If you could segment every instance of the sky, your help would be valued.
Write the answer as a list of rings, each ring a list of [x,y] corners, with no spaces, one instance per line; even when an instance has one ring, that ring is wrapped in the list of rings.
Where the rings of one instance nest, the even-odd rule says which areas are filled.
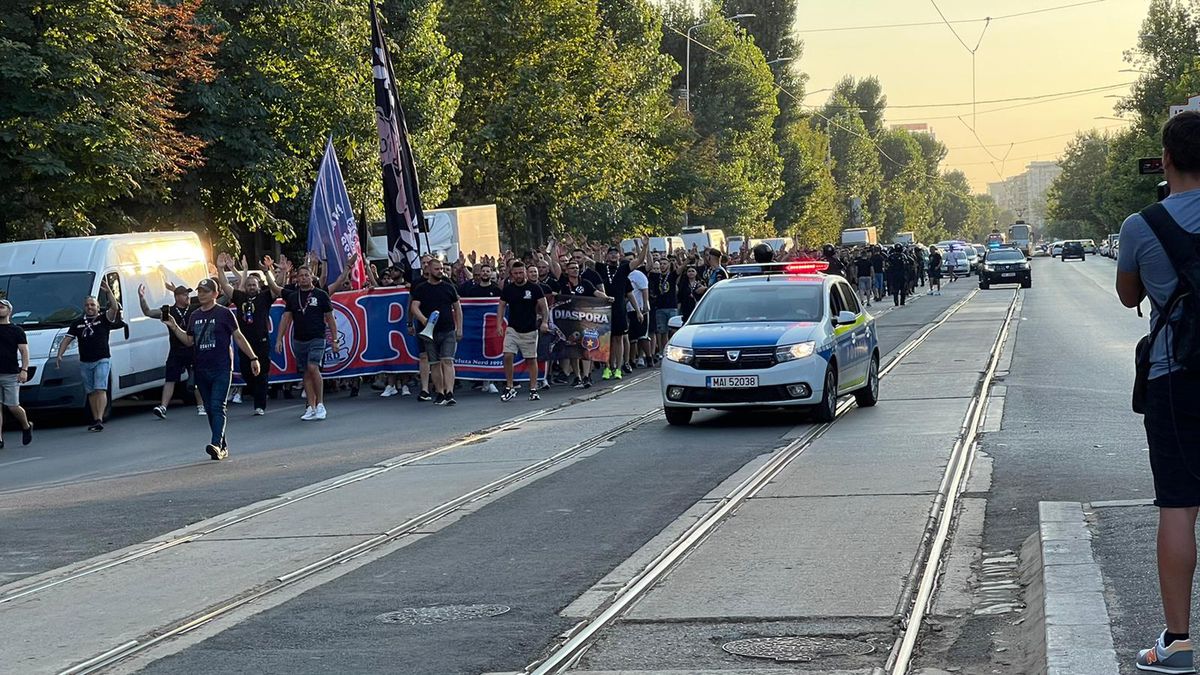
[[[1131,66],[1123,61],[1123,52],[1134,46],[1150,0],[1111,0],[1027,16],[994,20],[987,28],[975,54],[975,93],[972,97],[972,56],[945,24],[887,29],[818,32],[814,29],[941,20],[932,0],[798,0],[797,29],[805,47],[798,67],[809,75],[805,104],[822,105],[828,93],[816,91],[833,86],[844,74],[878,77],[888,101],[887,123],[927,122],[950,151],[943,167],[963,170],[976,192],[986,193],[987,183],[1021,173],[1029,161],[1056,159],[1077,130],[1126,127],[1123,121],[1096,117],[1115,117],[1113,106],[1138,74],[1118,72]],[[935,0],[949,21],[992,17],[1071,4],[1085,0]],[[1112,86],[1123,85],[1101,91],[989,113],[983,112],[1025,102],[977,104],[974,124],[969,102],[1043,95]],[[974,49],[985,23],[953,24],[964,42]],[[963,106],[904,108],[900,106],[966,102]]]

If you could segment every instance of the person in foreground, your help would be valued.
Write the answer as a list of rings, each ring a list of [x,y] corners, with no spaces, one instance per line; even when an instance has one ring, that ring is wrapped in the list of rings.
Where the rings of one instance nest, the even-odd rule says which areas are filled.
[[[1178,305],[1172,297],[1180,281],[1171,257],[1196,257],[1196,251],[1167,253],[1157,232],[1177,238],[1195,249],[1200,237],[1200,112],[1184,112],[1168,120],[1162,131],[1164,173],[1171,193],[1160,205],[1129,216],[1122,225],[1116,283],[1119,298],[1126,307],[1135,308],[1148,297],[1151,307],[1151,333],[1144,393],[1143,413],[1159,515],[1157,557],[1160,589],[1166,628],[1151,647],[1139,652],[1135,665],[1141,671],[1177,674],[1195,673],[1190,635],[1190,611],[1197,554],[1195,529],[1200,498],[1200,407],[1200,371],[1185,369],[1178,361],[1183,355],[1173,351],[1173,334],[1193,305]]]

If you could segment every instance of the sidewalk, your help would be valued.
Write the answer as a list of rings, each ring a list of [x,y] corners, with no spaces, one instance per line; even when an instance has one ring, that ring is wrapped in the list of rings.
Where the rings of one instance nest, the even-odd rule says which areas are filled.
[[[881,384],[881,401],[877,407],[852,411],[815,442],[767,488],[746,503],[658,586],[653,589],[583,657],[578,672],[759,672],[773,661],[735,656],[737,640],[784,636],[792,641],[763,644],[763,651],[793,655],[807,651],[812,660],[788,664],[792,672],[868,672],[883,665],[894,640],[900,602],[916,558],[932,503],[988,353],[1006,313],[1011,294],[980,294],[903,361]],[[719,499],[726,485],[708,495]],[[823,651],[839,654],[836,658],[822,658]],[[597,592],[613,579],[597,583]]]
[[[57,672],[131,641],[141,641],[206,609],[277,584],[302,568],[374,538],[428,511],[583,441],[623,425],[641,413],[659,407],[657,378],[627,388],[618,396],[602,396],[553,411],[484,438],[456,444],[437,455],[413,453],[196,524],[126,549],[0,587],[0,670],[25,674]],[[385,546],[379,552],[393,551],[433,532],[487,502],[484,498]],[[348,572],[371,559],[369,555],[319,573],[325,581]],[[96,572],[20,597],[22,592],[89,568]],[[256,612],[286,599],[287,591],[255,603]],[[104,561],[144,554],[119,565],[103,568]],[[537,474],[541,477],[570,464],[586,454]],[[236,523],[243,515],[270,507],[275,509]]]

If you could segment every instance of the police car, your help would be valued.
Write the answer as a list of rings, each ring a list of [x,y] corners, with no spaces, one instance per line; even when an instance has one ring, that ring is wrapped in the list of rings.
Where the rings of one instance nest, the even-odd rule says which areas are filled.
[[[823,261],[730,266],[731,278],[708,289],[685,325],[679,316],[670,321],[677,330],[664,350],[661,377],[664,412],[669,425],[687,425],[695,410],[788,407],[811,411],[820,423],[834,420],[839,395],[853,394],[859,406],[870,407],[878,401],[880,356],[874,319],[862,308],[855,290],[841,276],[821,274]]]

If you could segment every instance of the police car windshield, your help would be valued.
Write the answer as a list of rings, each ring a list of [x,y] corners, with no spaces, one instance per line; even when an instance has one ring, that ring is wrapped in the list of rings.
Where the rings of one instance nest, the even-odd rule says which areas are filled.
[[[1024,261],[1025,257],[1023,253],[1014,249],[999,249],[988,252],[986,259],[990,262],[1011,262]]]
[[[812,322],[820,320],[822,308],[822,285],[815,283],[789,283],[781,279],[778,283],[768,282],[751,286],[723,283],[709,290],[688,321],[689,325],[749,322]]]

